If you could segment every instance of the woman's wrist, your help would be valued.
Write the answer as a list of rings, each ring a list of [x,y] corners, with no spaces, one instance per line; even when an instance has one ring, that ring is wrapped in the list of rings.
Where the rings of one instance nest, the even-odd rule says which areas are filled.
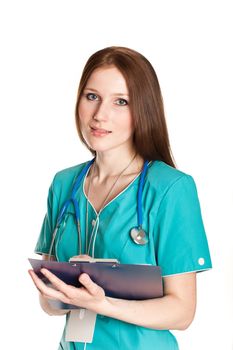
[[[53,316],[63,315],[67,314],[70,310],[61,309],[55,308],[50,305],[49,300],[45,298],[41,295],[39,297],[41,307],[48,315]]]

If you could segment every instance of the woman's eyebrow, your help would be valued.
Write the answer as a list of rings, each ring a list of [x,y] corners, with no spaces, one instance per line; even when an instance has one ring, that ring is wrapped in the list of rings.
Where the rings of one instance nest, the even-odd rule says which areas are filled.
[[[126,93],[114,93],[110,95],[114,96],[116,95],[119,96],[130,96]],[[87,87],[83,90],[88,90],[93,91],[99,93],[98,90],[95,89],[90,87]]]

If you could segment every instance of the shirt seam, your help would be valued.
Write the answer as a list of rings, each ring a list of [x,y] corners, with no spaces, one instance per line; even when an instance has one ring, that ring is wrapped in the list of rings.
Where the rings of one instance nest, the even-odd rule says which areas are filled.
[[[162,197],[158,207],[158,213],[160,209],[160,208],[168,193],[175,184],[179,181],[184,178],[190,178],[190,175],[185,174],[183,175],[182,175],[178,178],[168,187],[163,195],[163,197]]]
[[[57,204],[59,203],[58,197],[55,191],[55,182],[57,178],[57,173],[54,177],[52,184],[52,192],[55,198],[56,198]]]
[[[70,191],[69,189],[69,194],[71,195],[73,187],[75,183],[77,178],[85,166],[87,165],[88,161],[87,161],[83,163],[78,165],[79,166],[83,165],[80,169],[75,175],[72,181]],[[61,170],[61,172],[57,172],[54,177],[52,184],[52,190],[56,198],[58,204],[59,204],[59,200],[57,195],[55,191],[55,183],[57,180],[58,175],[62,172]]]
[[[166,275],[162,275],[162,277],[168,277],[178,275],[186,274],[196,272],[201,272],[206,271],[212,269],[212,265],[211,267],[202,268],[189,271],[180,272],[167,274]]]

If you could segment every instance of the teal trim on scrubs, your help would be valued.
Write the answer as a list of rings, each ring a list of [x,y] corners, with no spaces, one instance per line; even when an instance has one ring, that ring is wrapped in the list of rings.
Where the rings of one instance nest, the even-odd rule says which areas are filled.
[[[143,227],[149,236],[149,244],[142,246],[136,245],[130,237],[130,229],[137,226],[137,195],[139,180],[139,176],[123,191],[104,207],[99,216],[99,225],[94,248],[94,258],[117,258],[121,263],[150,264],[161,266],[163,276],[206,270],[212,268],[208,244],[203,224],[198,196],[195,183],[192,177],[168,165],[162,161],[155,161],[150,163],[146,176],[143,192]],[[113,350],[156,350],[177,350],[178,346],[175,338],[169,330],[155,330],[134,325],[110,318],[98,315],[94,335],[93,342],[87,345],[87,349],[100,350],[104,349]],[[66,199],[70,196],[71,190],[77,176],[86,163],[66,169],[56,174],[49,190],[48,201],[48,208],[36,247],[34,252],[48,255],[53,231],[55,227],[58,214]],[[68,261],[70,257],[78,254],[78,238],[73,207],[70,205],[64,221],[60,228],[56,238],[53,253],[59,261]],[[82,247],[85,247],[86,213],[86,196],[84,192],[84,179],[76,194],[80,207],[80,212],[82,239]],[[89,226],[88,230],[90,239],[93,221],[96,217],[96,212],[89,202],[88,209]],[[73,349],[73,345],[65,341],[63,333],[59,349]],[[75,343],[75,349],[84,349],[84,343]]]

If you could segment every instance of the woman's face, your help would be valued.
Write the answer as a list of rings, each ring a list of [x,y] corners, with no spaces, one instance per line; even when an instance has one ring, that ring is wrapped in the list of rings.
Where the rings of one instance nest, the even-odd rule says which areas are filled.
[[[129,106],[129,94],[125,79],[119,70],[114,66],[108,66],[94,70],[87,82],[80,100],[78,111],[79,113],[80,125],[82,134],[89,147],[97,152],[104,152],[118,148],[121,151],[125,149],[132,150],[133,146],[133,122]]]

